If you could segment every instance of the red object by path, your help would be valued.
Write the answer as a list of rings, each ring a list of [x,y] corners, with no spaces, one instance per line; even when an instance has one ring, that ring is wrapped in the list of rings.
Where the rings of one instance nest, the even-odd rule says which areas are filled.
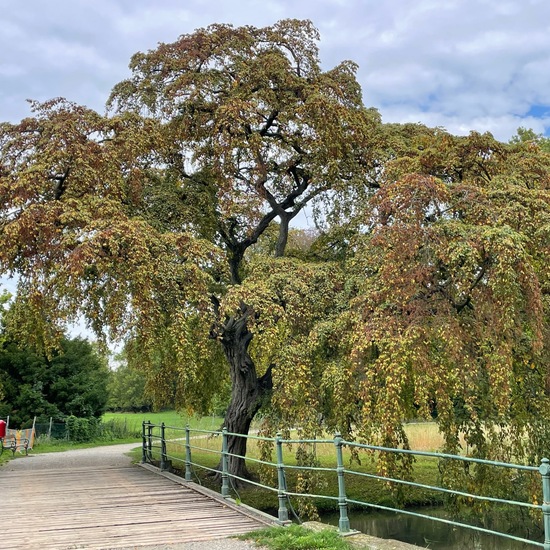
[[[6,423],[4,420],[0,420],[0,439],[4,438],[6,434]]]

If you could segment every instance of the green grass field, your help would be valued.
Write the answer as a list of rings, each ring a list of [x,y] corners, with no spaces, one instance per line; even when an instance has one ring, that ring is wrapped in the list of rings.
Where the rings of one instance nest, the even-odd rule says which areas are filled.
[[[223,421],[221,417],[211,416],[213,417],[201,417],[191,416],[179,413],[173,410],[150,413],[105,413],[102,418],[103,423],[113,420],[122,423],[126,423],[129,429],[134,429],[141,430],[141,426],[144,421],[149,421],[155,424],[159,424],[164,422],[166,426],[184,428],[188,423],[192,428],[210,430],[214,431],[221,428]]]

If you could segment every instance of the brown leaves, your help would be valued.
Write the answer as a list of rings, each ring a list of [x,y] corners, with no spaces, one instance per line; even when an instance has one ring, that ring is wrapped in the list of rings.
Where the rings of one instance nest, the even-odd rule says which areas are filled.
[[[220,262],[217,253],[208,244],[181,232],[161,234],[136,215],[143,200],[143,189],[149,185],[155,156],[151,148],[158,127],[152,122],[130,114],[109,119],[63,100],[54,100],[43,104],[32,104],[37,117],[27,119],[18,125],[3,125],[0,140],[2,147],[0,189],[2,220],[0,239],[0,264],[4,271],[18,272],[22,287],[53,298],[43,305],[45,315],[67,319],[82,311],[98,334],[109,330],[112,337],[119,338],[133,330],[142,330],[144,334],[152,332],[151,325],[164,315],[166,306],[185,307],[192,303],[195,307],[209,309],[210,305],[206,297],[208,281],[207,269]]]

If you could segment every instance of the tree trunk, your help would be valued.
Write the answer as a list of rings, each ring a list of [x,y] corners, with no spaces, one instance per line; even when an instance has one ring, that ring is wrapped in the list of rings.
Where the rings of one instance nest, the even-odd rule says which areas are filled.
[[[253,336],[248,330],[247,325],[248,315],[245,311],[241,317],[232,317],[225,324],[222,340],[223,347],[230,367],[232,386],[231,400],[225,416],[225,426],[228,432],[247,436],[252,421],[261,406],[264,399],[272,387],[271,368],[261,377],[257,376],[255,366],[248,352],[248,348]],[[246,456],[247,438],[233,435],[228,437],[228,452],[240,456],[238,457],[228,456],[228,470],[230,474],[246,479],[252,478],[246,467],[244,458],[239,458]],[[233,479],[233,483],[239,484],[239,480]]]

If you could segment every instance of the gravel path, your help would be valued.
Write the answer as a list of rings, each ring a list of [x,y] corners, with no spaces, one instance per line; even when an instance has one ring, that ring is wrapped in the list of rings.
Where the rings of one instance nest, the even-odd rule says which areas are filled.
[[[75,469],[95,467],[100,468],[108,468],[130,466],[132,462],[127,453],[139,446],[139,444],[132,443],[73,450],[53,453],[40,454],[33,451],[28,455],[10,461],[1,467],[1,471],[6,472],[12,471],[57,469],[61,467],[69,469]],[[154,546],[126,547],[112,550],[263,550],[251,542],[226,538],[213,541]]]
[[[41,454],[32,451],[27,457],[23,456],[15,460],[12,460],[2,467],[2,470],[12,471],[33,470],[44,470],[58,468],[87,468],[95,466],[99,468],[131,466],[131,458],[125,454],[140,446],[138,442],[129,444],[114,445]]]

